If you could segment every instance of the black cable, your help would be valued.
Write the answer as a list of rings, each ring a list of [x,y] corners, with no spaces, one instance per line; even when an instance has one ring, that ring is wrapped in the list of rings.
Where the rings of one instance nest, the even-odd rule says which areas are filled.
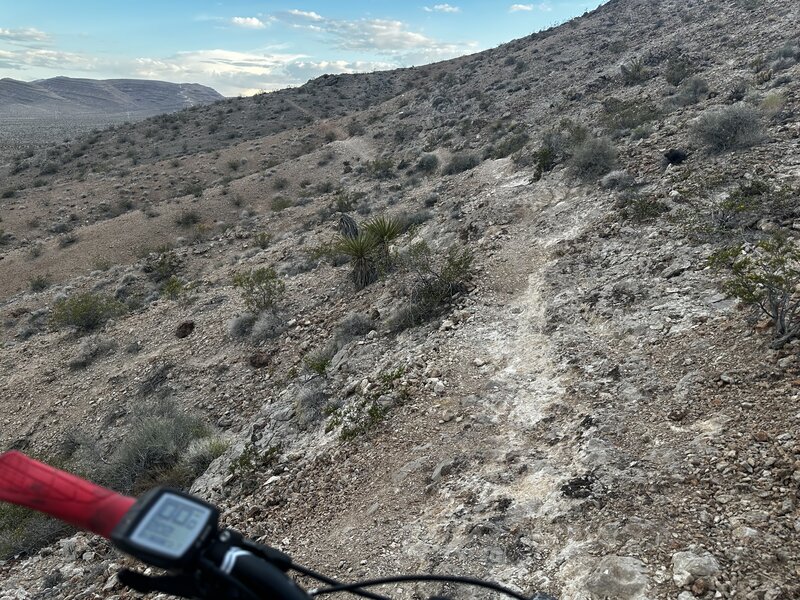
[[[327,584],[331,586],[339,586],[346,585],[339,581],[321,574],[303,566],[292,563],[291,569],[309,577]],[[357,589],[352,589],[350,593],[375,600],[391,600],[389,597],[374,593]],[[309,592],[309,595],[314,595],[314,592]]]
[[[434,581],[456,583],[486,588],[512,597],[518,600],[529,600],[531,599],[501,585],[495,583],[474,578],[438,575],[409,575],[405,576],[396,576],[362,581],[349,584],[342,584],[313,591],[309,595],[315,596],[343,592],[349,592],[353,593],[355,589],[393,583],[409,582],[414,581]]]

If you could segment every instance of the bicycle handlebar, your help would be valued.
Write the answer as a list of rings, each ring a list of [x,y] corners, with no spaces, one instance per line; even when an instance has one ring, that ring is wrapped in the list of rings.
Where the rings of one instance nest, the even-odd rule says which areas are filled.
[[[114,527],[135,503],[135,499],[125,496],[76,476],[35,460],[18,451],[9,451],[0,455],[0,500],[24,506],[47,514],[77,527],[97,534],[108,539]]]
[[[482,586],[521,600],[529,600],[526,596],[494,583],[462,577],[436,576],[403,576],[345,584],[293,563],[289,556],[275,549],[243,538],[240,533],[232,530],[218,530],[219,509],[193,496],[166,488],[155,488],[136,500],[30,458],[17,450],[0,454],[0,500],[31,508],[107,538],[118,548],[146,563],[168,569],[171,574],[152,577],[124,569],[119,572],[120,583],[141,592],[160,592],[182,597],[209,600],[223,599],[256,600],[263,598],[278,600],[308,600],[317,595],[344,591],[374,600],[390,600],[384,596],[362,589],[370,586],[407,581],[443,581]],[[291,569],[330,586],[307,593],[286,574]],[[552,596],[538,594],[533,598],[555,600]],[[153,547],[161,550],[160,554],[152,554]]]

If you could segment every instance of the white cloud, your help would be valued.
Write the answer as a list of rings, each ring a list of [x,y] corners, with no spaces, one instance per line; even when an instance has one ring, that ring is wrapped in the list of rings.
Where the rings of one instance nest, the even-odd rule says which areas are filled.
[[[514,4],[509,7],[509,12],[531,11],[538,10],[544,12],[550,12],[553,8],[546,2],[542,2],[538,4]]]
[[[247,29],[264,29],[267,25],[266,23],[257,17],[234,17],[231,19],[231,23],[236,26]]]
[[[321,21],[325,19],[322,16],[315,12],[311,11],[304,11],[296,9],[293,9],[288,11],[289,14],[298,17],[314,21]]]
[[[50,37],[47,33],[41,31],[34,28],[12,29],[0,28],[0,40],[3,40],[15,42],[44,42],[49,41]]]
[[[303,29],[328,36],[334,47],[343,50],[369,52],[391,56],[395,64],[417,64],[454,57],[476,49],[476,43],[448,43],[442,42],[410,29],[407,23],[398,20],[378,19],[339,20],[326,18],[316,13],[293,10],[279,14],[278,18],[292,27]]]
[[[137,58],[132,66],[136,77],[185,82],[195,82],[210,86],[226,96],[265,90],[270,91],[298,83],[296,76],[289,72],[289,68],[295,63],[306,57],[302,54],[239,52],[218,49],[184,52],[165,58]]]
[[[461,12],[461,8],[457,6],[453,6],[449,4],[445,3],[446,4],[437,4],[432,7],[424,6],[423,10],[427,12],[457,13]]]
[[[26,48],[19,50],[0,50],[0,67],[17,70],[22,69],[37,68],[65,70],[93,71],[97,66],[99,61],[93,57],[72,53],[40,48]]]

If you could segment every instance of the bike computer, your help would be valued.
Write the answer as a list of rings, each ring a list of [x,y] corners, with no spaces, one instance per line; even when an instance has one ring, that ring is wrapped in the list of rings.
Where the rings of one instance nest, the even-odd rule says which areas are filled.
[[[213,506],[185,493],[167,488],[160,487],[151,490],[139,498],[111,532],[111,539],[114,545],[126,553],[154,566],[169,569],[177,569],[189,562],[217,530],[219,511]]]

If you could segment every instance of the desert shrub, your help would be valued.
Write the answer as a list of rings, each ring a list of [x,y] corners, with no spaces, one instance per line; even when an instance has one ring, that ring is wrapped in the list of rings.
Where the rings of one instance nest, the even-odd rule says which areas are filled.
[[[800,251],[794,241],[784,236],[777,235],[763,240],[754,245],[735,245],[716,252],[710,259],[711,266],[728,271],[728,276],[723,285],[726,292],[752,306],[761,313],[769,317],[773,324],[773,348],[778,348],[800,335],[800,297],[795,293],[800,281]]]
[[[29,287],[32,292],[38,292],[42,291],[47,288],[50,284],[50,279],[48,275],[39,275],[32,277],[29,281]]]
[[[270,244],[272,240],[272,236],[265,232],[259,232],[254,236],[254,240],[257,246],[262,249],[266,249]]]
[[[326,346],[313,352],[311,352],[305,356],[303,360],[305,368],[309,371],[318,375],[323,376],[326,374],[327,369],[330,365],[334,353],[333,346]]]
[[[255,344],[263,343],[276,338],[286,331],[286,327],[285,320],[272,311],[265,311],[259,314],[252,326],[250,333],[250,339]]]
[[[8,244],[13,238],[11,234],[6,232],[1,228],[0,229],[0,246],[3,246]]]
[[[420,324],[442,313],[456,294],[464,291],[473,274],[473,254],[468,248],[450,247],[443,257],[436,256],[428,244],[423,241],[412,245],[403,258],[403,265],[411,277],[411,290],[409,300],[389,321],[388,325],[391,330],[398,331]]]
[[[617,152],[611,141],[603,137],[589,138],[574,147],[569,163],[571,171],[578,177],[585,180],[597,179],[614,168],[616,164]]]
[[[786,104],[786,97],[781,92],[774,92],[764,97],[760,104],[760,108],[762,112],[767,118],[772,119],[779,115],[783,110]]]
[[[318,421],[323,417],[323,412],[328,400],[328,396],[321,388],[310,385],[301,388],[295,395],[295,418],[299,426],[304,429]]]
[[[283,210],[292,206],[293,202],[288,198],[281,196],[275,196],[271,202],[270,207],[273,212],[279,212]]]
[[[100,479],[115,490],[128,493],[137,493],[159,484],[168,484],[178,487],[187,487],[207,466],[187,464],[183,461],[191,444],[197,440],[210,437],[211,431],[203,421],[180,410],[173,400],[164,399],[141,406],[134,416],[131,429],[118,443]]]
[[[708,110],[698,117],[693,126],[693,135],[712,152],[722,152],[737,149],[747,148],[757,144],[765,137],[759,111],[743,103],[738,103],[733,105]]]
[[[670,59],[667,64],[664,71],[664,77],[668,83],[674,86],[678,86],[681,82],[692,74],[693,70],[690,64],[685,59]]]
[[[375,324],[370,318],[365,315],[357,313],[353,313],[344,318],[336,327],[334,331],[334,339],[337,350],[344,346],[348,342],[353,339],[365,335],[375,328]]]
[[[529,137],[527,133],[523,132],[521,133],[512,134],[506,137],[490,151],[489,156],[494,159],[504,158],[522,149],[528,141]]]
[[[273,268],[260,268],[244,273],[237,273],[233,278],[233,284],[240,289],[247,308],[256,313],[273,308],[282,296],[285,290],[285,285]]]
[[[472,153],[460,153],[452,156],[443,170],[443,175],[451,175],[456,174],[470,170],[476,167],[480,164],[480,158],[476,155]]]
[[[50,320],[51,325],[56,328],[72,327],[80,333],[86,333],[99,328],[108,320],[121,315],[128,311],[125,305],[106,295],[94,293],[79,293],[56,302],[51,313]]]
[[[374,237],[363,232],[356,237],[338,236],[334,242],[332,250],[336,253],[348,256],[351,263],[351,278],[357,290],[361,290],[378,279],[378,269],[375,258],[375,254],[378,244]]]
[[[200,215],[195,211],[182,211],[175,219],[175,224],[181,227],[187,228],[197,224],[201,221]]]
[[[708,83],[703,79],[699,77],[691,77],[680,84],[677,95],[672,99],[678,106],[686,106],[695,104],[708,95],[709,91]]]
[[[655,220],[661,215],[669,210],[668,206],[660,200],[651,196],[634,194],[623,194],[619,199],[617,205],[620,210],[620,216],[624,219],[639,223],[641,223]]]
[[[114,340],[100,337],[93,338],[84,340],[80,345],[76,354],[68,363],[69,368],[74,370],[88,368],[93,362],[99,358],[110,355],[116,351],[117,344]]]
[[[203,185],[199,182],[193,182],[187,184],[181,191],[179,195],[183,196],[187,195],[191,195],[198,198],[202,197],[204,190]]]
[[[603,102],[603,114],[601,118],[602,123],[609,129],[614,132],[621,132],[633,129],[639,126],[652,121],[660,117],[662,113],[652,103],[635,100],[627,101],[614,98],[610,98]]]
[[[169,299],[176,300],[185,294],[187,290],[187,286],[177,276],[173,275],[163,283],[160,290],[163,295]]]
[[[629,86],[643,83],[651,77],[651,73],[646,67],[644,63],[641,59],[636,59],[626,64],[620,65],[620,71],[624,84]]]
[[[70,231],[60,236],[58,240],[58,247],[63,248],[72,245],[78,242],[80,238],[76,233]]]
[[[14,189],[7,189],[2,192],[2,194],[0,194],[0,198],[5,199],[13,198],[16,194],[16,190]]]
[[[56,519],[47,517],[38,512],[12,504],[0,503],[0,560],[8,560],[19,554],[32,554],[39,549],[52,543],[73,531],[71,527]]]
[[[256,315],[252,313],[246,313],[235,316],[228,321],[227,330],[230,337],[234,339],[240,339],[249,336],[254,324],[256,320]]]
[[[156,283],[160,283],[168,280],[176,275],[182,267],[182,260],[172,250],[163,250],[146,254],[142,270],[145,273]]]
[[[431,174],[435,172],[439,165],[439,160],[436,155],[431,153],[427,153],[422,156],[417,163],[416,168],[419,171],[427,174]]]
[[[755,228],[761,219],[767,218],[779,221],[793,217],[796,204],[792,191],[788,189],[775,189],[767,183],[759,179],[753,179],[744,181],[731,191],[727,198],[721,201],[712,214],[712,227],[722,232],[736,230],[738,235],[747,235],[745,230]]]
[[[353,136],[361,136],[365,134],[366,130],[363,124],[355,120],[348,122],[347,131],[348,135]]]
[[[272,185],[273,189],[278,190],[278,191],[283,190],[288,186],[289,182],[287,178],[283,177],[278,177],[273,180]]]
[[[395,176],[394,163],[390,158],[379,158],[367,164],[367,172],[374,178],[383,180],[392,178]]]

